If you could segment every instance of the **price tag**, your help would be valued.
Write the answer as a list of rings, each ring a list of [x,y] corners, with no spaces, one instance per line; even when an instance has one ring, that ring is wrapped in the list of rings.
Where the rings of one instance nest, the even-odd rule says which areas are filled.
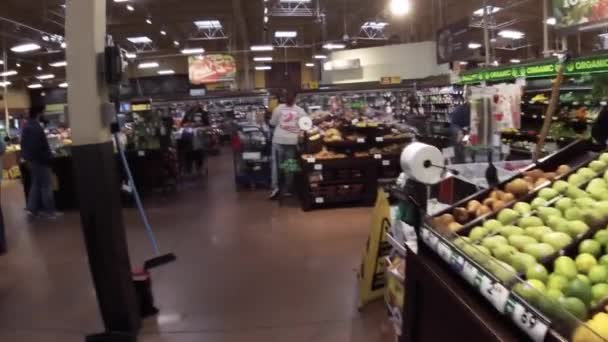
[[[138,151],[138,156],[141,157],[145,157],[146,154],[145,151],[141,150]]]
[[[321,164],[315,164],[314,166],[314,170],[319,171],[323,170],[323,165]]]
[[[574,102],[573,103],[574,107],[575,106],[579,105],[579,103],[580,102],[576,101]]]
[[[383,142],[384,140],[384,138],[382,137],[376,137],[376,142]]]
[[[465,262],[464,267],[463,265],[462,275],[471,285],[475,285],[475,280],[479,271],[474,265],[468,262]]]
[[[383,160],[382,163],[383,166],[390,166],[391,163],[390,160]]]
[[[307,159],[307,162],[311,164],[314,164],[316,161],[316,159],[312,157],[311,157]]]
[[[382,155],[380,154],[376,154],[375,153],[374,158],[379,160],[382,159]]]
[[[432,249],[436,250],[437,248],[438,240],[439,240],[437,236],[431,233],[430,232],[428,240],[428,244]]]
[[[323,197],[318,197],[316,198],[315,199],[315,203],[318,204],[323,204],[325,202]]]
[[[480,287],[480,290],[483,296],[487,298],[496,308],[499,312],[504,313],[507,301],[510,295],[510,293],[502,284],[495,282],[487,276],[482,276]]]
[[[365,143],[365,138],[357,138],[357,143]]]
[[[442,152],[445,159],[450,159],[455,157],[455,152],[454,147],[448,147],[444,149],[443,148]]]
[[[444,243],[440,241],[437,245],[436,250],[438,255],[447,262],[449,263],[451,259],[453,253],[451,248]]]
[[[421,232],[422,240],[430,246],[430,233],[428,229],[422,229]]]
[[[543,342],[547,334],[549,327],[537,314],[526,309],[522,304],[511,299],[507,302],[506,311],[511,313],[511,317],[517,326],[528,334],[535,342]]]

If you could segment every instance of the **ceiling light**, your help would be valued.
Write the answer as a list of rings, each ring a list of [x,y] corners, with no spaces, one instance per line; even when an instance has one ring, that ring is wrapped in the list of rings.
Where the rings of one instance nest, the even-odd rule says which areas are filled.
[[[131,59],[135,59],[137,56],[137,54],[132,52],[126,52],[125,55],[126,58]]]
[[[481,48],[482,45],[478,43],[476,43],[472,42],[468,44],[468,48],[471,49],[477,49]]]
[[[495,66],[499,66],[499,62],[496,60],[492,62],[491,65]]]
[[[23,44],[12,47],[11,50],[12,51],[16,53],[22,53],[35,51],[41,49],[40,45],[33,43],[25,43],[27,44]]]
[[[313,67],[316,65],[313,63],[306,63],[305,66],[308,67]]]
[[[258,71],[266,70],[270,70],[273,68],[270,66],[255,66],[255,70],[260,70]]]
[[[498,12],[503,9],[500,7],[492,6],[488,6],[486,7],[488,15],[490,15],[494,14]],[[473,12],[473,15],[480,17],[484,16],[484,9],[482,8],[479,9]]]
[[[264,22],[264,23],[268,23],[269,21],[269,17],[268,16],[264,16],[264,20],[263,18]]]
[[[388,24],[387,22],[369,21],[367,22],[366,22],[361,26],[363,29],[370,28],[378,30],[381,30],[385,28]]]
[[[268,62],[273,60],[273,57],[255,57],[252,59],[256,62]]]
[[[204,20],[194,21],[195,26],[200,29],[221,29],[223,28],[221,22],[218,20],[214,19],[212,20]]]
[[[63,42],[60,44],[61,48],[65,49],[67,47],[67,43],[65,42]]]
[[[127,40],[135,44],[147,44],[152,43],[152,40],[146,36],[140,36],[136,37],[128,37]]]
[[[16,67],[20,68],[21,66],[21,64],[20,63],[16,63]]]
[[[546,19],[546,23],[547,25],[551,25],[552,26],[557,24],[557,19],[554,17],[550,17]]]
[[[0,87],[6,87],[12,84],[10,81],[0,81]]]
[[[4,65],[4,61],[2,60],[0,60],[0,65]]]
[[[411,7],[410,1],[408,0],[391,0],[390,5],[390,10],[393,15],[402,16],[406,14],[410,11]]]
[[[3,77],[14,76],[18,74],[18,72],[14,70],[7,70],[9,71],[1,72],[0,73],[0,77]]]
[[[166,31],[162,30],[160,32],[161,35],[166,36],[167,35]]]
[[[67,65],[67,61],[59,61],[57,62],[50,63],[48,64],[52,67],[65,67]]]
[[[68,87],[68,83],[66,82],[62,82],[64,83],[60,83],[59,86],[61,88],[66,88]]]
[[[293,38],[297,37],[297,32],[295,31],[275,31],[275,38]]]
[[[163,70],[159,70],[157,73],[160,75],[170,75],[175,74],[175,71],[171,69],[167,69]]]
[[[45,74],[41,75],[37,75],[36,78],[40,80],[46,80],[55,78],[55,75],[53,74]]]
[[[130,0],[112,0],[116,3],[120,3],[127,2]]]
[[[38,65],[36,68],[38,71],[42,71],[44,69],[42,67]]]
[[[187,55],[197,54],[201,54],[205,52],[205,49],[203,48],[187,48],[181,50],[181,53]]]
[[[271,45],[253,45],[252,47],[251,45],[251,50],[254,51],[273,51],[274,49],[275,48]]]
[[[309,3],[312,1],[310,0],[281,0],[278,2],[285,3]]]
[[[314,55],[313,58],[315,59],[324,60],[322,59],[327,59],[327,56],[326,55],[316,54],[318,55]]]
[[[510,63],[516,64],[521,63],[521,60],[519,59],[512,59],[511,58]]]
[[[31,89],[39,89],[43,87],[42,84],[38,83],[33,83],[35,84],[29,84],[27,87]]]
[[[159,67],[159,63],[157,62],[146,62],[144,63],[140,63],[138,66],[139,69],[144,69],[157,68]]]
[[[179,41],[175,40],[176,41],[173,41],[174,46],[179,46],[180,45]]]
[[[525,36],[525,33],[521,32],[522,31],[510,30],[502,30],[498,32],[498,35],[503,38],[516,40],[521,39]]]
[[[323,45],[323,48],[328,50],[343,49],[347,46],[346,45],[342,43],[327,43]]]
[[[146,23],[151,25],[152,24],[152,20],[149,18],[148,17],[145,21]]]
[[[127,3],[126,8],[128,11],[133,11],[135,10],[133,6],[129,4],[128,5]]]

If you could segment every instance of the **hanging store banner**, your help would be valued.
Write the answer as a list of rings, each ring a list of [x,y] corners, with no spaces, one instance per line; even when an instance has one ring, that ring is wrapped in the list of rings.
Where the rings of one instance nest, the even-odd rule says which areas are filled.
[[[190,83],[194,85],[199,85],[203,84],[220,82],[231,81],[235,80],[237,68],[234,57],[230,55],[218,54],[213,54],[209,55],[206,55],[194,57],[189,57],[189,73]]]
[[[608,19],[608,1],[604,0],[552,0],[553,6],[554,16],[557,20],[557,25],[561,27],[567,27],[591,24]]]
[[[475,54],[474,50],[469,49],[468,45],[471,39],[470,38],[469,20],[468,18],[451,25],[446,26],[437,31],[436,37],[437,45],[437,64],[442,64],[454,61],[462,61],[470,58]]]
[[[558,64],[556,58],[531,63],[487,69],[479,69],[463,73],[460,77],[460,83],[465,84],[473,84],[486,81],[491,82],[505,81],[517,79],[554,77],[557,73]],[[565,75],[575,75],[595,73],[603,73],[608,72],[608,55],[597,55],[599,56],[584,57],[571,60],[566,65]]]

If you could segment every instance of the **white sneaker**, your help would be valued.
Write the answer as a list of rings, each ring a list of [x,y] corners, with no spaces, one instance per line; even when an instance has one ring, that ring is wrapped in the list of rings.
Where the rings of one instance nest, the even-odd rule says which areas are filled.
[[[54,212],[52,213],[47,213],[40,215],[42,218],[51,220],[55,220],[63,216],[64,214],[61,212]]]
[[[269,197],[270,200],[273,200],[277,198],[280,192],[280,189],[276,188],[274,189],[273,189]]]

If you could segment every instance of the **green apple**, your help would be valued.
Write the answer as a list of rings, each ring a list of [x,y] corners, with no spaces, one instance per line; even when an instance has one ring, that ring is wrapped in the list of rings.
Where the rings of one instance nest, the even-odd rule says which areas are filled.
[[[604,229],[599,231],[594,235],[593,239],[602,245],[606,246],[607,244],[608,246],[608,230]]]
[[[519,213],[516,211],[512,209],[503,209],[498,213],[497,218],[503,225],[508,225],[513,223],[516,222],[519,217]]]
[[[598,159],[599,160],[603,162],[608,164],[608,152],[604,152],[606,153],[602,153]]]
[[[551,188],[544,188],[540,190],[538,194],[538,197],[548,200],[550,200],[560,195],[559,194],[556,190],[555,190]]]
[[[585,222],[578,220],[573,220],[568,223],[568,227],[571,236],[579,236],[588,232],[590,228]]]
[[[523,251],[523,250],[525,246],[530,244],[534,244],[538,242],[537,240],[529,236],[521,235],[512,235],[508,237],[509,243],[509,244],[517,248],[518,250]]]
[[[602,245],[598,242],[595,240],[588,239],[581,242],[578,249],[579,253],[580,254],[587,253],[592,255],[596,257],[596,258],[601,256],[602,250]]]
[[[582,274],[578,274],[576,278],[582,281],[586,284],[590,286],[592,285],[592,283],[590,279],[587,275]]]
[[[512,255],[518,252],[518,251],[515,247],[508,245],[499,245],[492,249],[492,253],[496,259],[497,259],[503,262],[509,262]]]
[[[589,168],[595,172],[596,173],[598,173],[604,171],[608,166],[605,162],[598,160],[594,161],[593,161],[589,164]]]
[[[578,186],[582,184],[586,181],[585,177],[579,174],[571,174],[568,179],[568,183],[571,185]]]
[[[497,233],[502,226],[502,224],[497,220],[493,219],[485,222],[484,221],[483,227],[488,229],[493,233]]]
[[[583,198],[578,198],[574,200],[574,204],[580,209],[587,209],[596,205],[597,202],[593,199],[588,197],[581,197]]]
[[[606,266],[608,266],[608,254],[603,255],[600,259],[598,260],[599,264]]]
[[[568,198],[562,198],[556,202],[555,207],[561,211],[563,213],[568,209],[574,206],[574,203],[572,199]]]
[[[518,226],[522,228],[533,227],[539,226],[543,226],[544,224],[543,220],[541,218],[534,216],[528,216],[530,217],[525,217],[520,219],[518,223]]]
[[[588,314],[588,310],[586,305],[583,301],[578,298],[574,297],[563,297],[558,303],[567,311],[575,317],[583,321],[587,318]]]
[[[500,234],[508,238],[509,236],[516,235],[524,235],[525,232],[523,228],[511,225],[506,225],[508,226],[501,227],[499,231]]]
[[[597,259],[592,255],[587,253],[583,253],[578,255],[575,260],[577,270],[581,273],[587,275],[590,271],[592,267],[597,265]]]
[[[559,289],[551,288],[547,287],[546,296],[547,297],[552,300],[557,301],[558,301],[565,296],[563,294]]]
[[[591,188],[607,188],[608,186],[607,181],[602,178],[593,178],[589,183],[586,189],[587,191]]]
[[[553,184],[552,188],[557,191],[557,192],[562,194],[565,193],[568,188],[570,184],[567,182],[562,180],[558,180]]]
[[[556,231],[560,231],[562,232],[569,233],[568,221],[565,219],[560,217],[552,216],[551,218],[550,216],[546,222],[549,227]]]
[[[591,169],[586,167],[578,170],[576,174],[581,176],[586,180],[590,180],[596,177],[597,173]]]
[[[566,210],[564,216],[566,219],[571,221],[574,220],[581,220],[583,219],[583,215],[582,211],[578,208],[577,207],[573,207]]]
[[[567,189],[565,193],[566,196],[573,199],[584,198],[589,197],[589,194],[583,190],[574,185],[570,185]]]
[[[539,286],[541,285],[535,282],[531,284],[532,280],[521,283],[518,283],[513,287],[513,291],[525,300],[530,303],[536,303],[541,296],[541,294],[534,286]]]
[[[530,236],[540,241],[541,240],[543,235],[553,232],[554,231],[550,228],[545,226],[540,226],[536,227],[529,227],[525,228],[525,235]]]
[[[547,283],[546,283],[548,288],[557,290],[561,291],[567,286],[569,282],[568,278],[562,275],[555,273],[548,275]]]
[[[559,232],[554,232],[545,234],[541,240],[543,242],[552,245],[555,249],[560,250],[571,244],[573,240],[571,236],[565,233]]]
[[[596,265],[591,268],[589,272],[588,276],[592,284],[607,283],[608,281],[608,267],[603,265]]]
[[[508,263],[513,267],[520,273],[526,273],[527,269],[531,267],[537,263],[535,258],[528,254],[520,252],[515,252],[517,253],[512,254]]]
[[[604,283],[600,283],[592,286],[592,291],[593,299],[598,302],[601,301],[607,297],[608,297],[608,284]]]
[[[490,233],[489,229],[488,229],[484,227],[474,227],[469,234],[469,239],[472,241],[477,241],[482,239]]]
[[[525,202],[518,202],[514,205],[513,209],[516,211],[522,216],[528,215],[532,210],[532,208],[530,204]]]
[[[535,279],[540,281],[544,283],[548,280],[549,275],[547,269],[541,264],[536,264],[526,270],[526,279],[531,280],[531,279]]]
[[[484,238],[481,243],[481,245],[489,249],[490,250],[492,250],[500,245],[507,245],[509,244],[507,238],[499,235],[497,236],[493,236]]]
[[[524,246],[523,251],[526,253],[531,255],[535,257],[538,262],[552,255],[556,252],[555,248],[551,245],[546,243],[534,243],[532,244],[528,244]]]
[[[575,261],[566,256],[562,256],[557,258],[554,262],[554,273],[565,277],[570,280],[575,279],[578,273]]]
[[[551,207],[540,207],[536,210],[538,210],[538,217],[540,217],[545,223],[551,217],[562,217],[562,212],[558,209]]]
[[[590,303],[593,298],[592,290],[590,285],[579,279],[573,279],[564,290],[564,295],[570,297],[574,297],[578,298],[582,301],[587,305]]]
[[[531,203],[531,205],[532,209],[536,209],[540,207],[544,207],[548,205],[548,201],[543,198],[537,197]]]

